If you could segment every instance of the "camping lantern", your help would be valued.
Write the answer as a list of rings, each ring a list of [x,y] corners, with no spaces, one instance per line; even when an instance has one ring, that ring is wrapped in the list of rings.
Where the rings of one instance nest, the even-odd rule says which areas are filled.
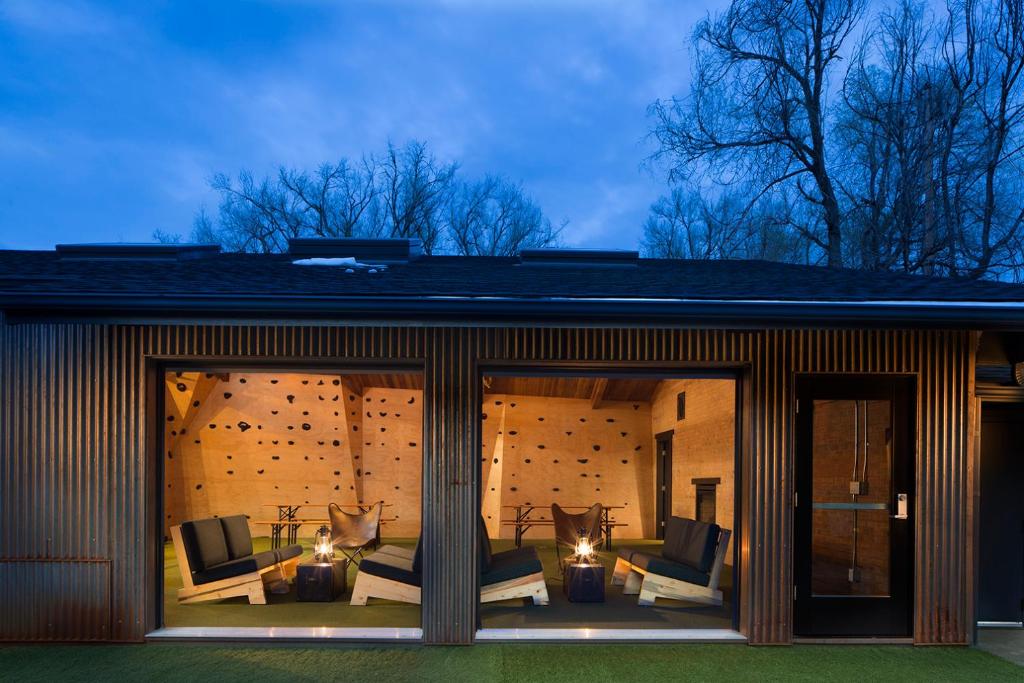
[[[314,561],[320,563],[327,563],[333,561],[333,546],[329,528],[323,524],[314,535],[313,548]]]
[[[581,564],[592,564],[594,560],[594,549],[589,537],[581,535],[577,540],[575,550],[577,562]]]

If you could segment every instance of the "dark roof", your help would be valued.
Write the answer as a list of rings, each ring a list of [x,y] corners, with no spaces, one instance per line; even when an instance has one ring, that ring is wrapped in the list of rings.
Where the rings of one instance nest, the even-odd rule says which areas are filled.
[[[0,251],[0,306],[8,310],[132,310],[136,312],[222,312],[326,314],[351,310],[357,305],[366,312],[397,313],[398,301],[412,317],[443,309],[453,314],[476,311],[565,314],[585,307],[626,316],[647,315],[657,307],[663,313],[726,310],[737,316],[741,306],[756,313],[785,310],[788,316],[870,308],[872,318],[893,317],[880,311],[957,310],[956,321],[980,320],[995,313],[1002,319],[1023,320],[1024,286],[984,281],[957,280],[754,261],[707,261],[640,259],[635,266],[525,265],[516,257],[425,256],[411,262],[376,268],[293,265],[293,255],[218,254],[194,259],[173,260],[62,258],[54,251]]]

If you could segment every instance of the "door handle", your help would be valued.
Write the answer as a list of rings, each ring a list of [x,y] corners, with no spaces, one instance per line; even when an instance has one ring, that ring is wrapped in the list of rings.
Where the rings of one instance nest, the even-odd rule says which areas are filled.
[[[908,494],[904,493],[898,493],[896,496],[896,514],[892,517],[896,519],[904,520],[908,519]]]

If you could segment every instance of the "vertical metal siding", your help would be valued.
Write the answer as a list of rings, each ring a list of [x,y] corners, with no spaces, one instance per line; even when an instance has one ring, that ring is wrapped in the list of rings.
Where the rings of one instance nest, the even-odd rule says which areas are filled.
[[[475,625],[479,425],[478,362],[573,362],[742,365],[750,368],[747,469],[743,479],[743,536],[740,540],[743,629],[753,643],[786,643],[792,639],[792,565],[793,377],[800,372],[881,372],[918,375],[918,467],[915,638],[920,643],[965,642],[967,622],[968,402],[973,392],[971,335],[963,332],[778,330],[744,331],[654,329],[337,327],[226,325],[107,326],[78,324],[0,325],[0,506],[6,523],[0,527],[0,571],[17,579],[3,584],[28,590],[40,613],[66,615],[59,629],[44,628],[11,608],[2,610],[0,639],[141,639],[145,630],[148,469],[145,364],[147,358],[263,359],[296,361],[399,360],[425,363],[424,539],[426,543],[423,618],[426,642],[472,642]]]

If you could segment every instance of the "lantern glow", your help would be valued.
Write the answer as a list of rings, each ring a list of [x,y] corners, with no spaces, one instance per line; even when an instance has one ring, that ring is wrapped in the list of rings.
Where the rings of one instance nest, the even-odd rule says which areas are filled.
[[[581,536],[577,541],[575,551],[576,560],[580,563],[585,564],[593,563],[594,548],[589,538],[585,536]]]
[[[329,528],[326,526],[321,526],[316,533],[314,537],[313,549],[314,561],[320,563],[327,563],[333,561],[333,546]]]

